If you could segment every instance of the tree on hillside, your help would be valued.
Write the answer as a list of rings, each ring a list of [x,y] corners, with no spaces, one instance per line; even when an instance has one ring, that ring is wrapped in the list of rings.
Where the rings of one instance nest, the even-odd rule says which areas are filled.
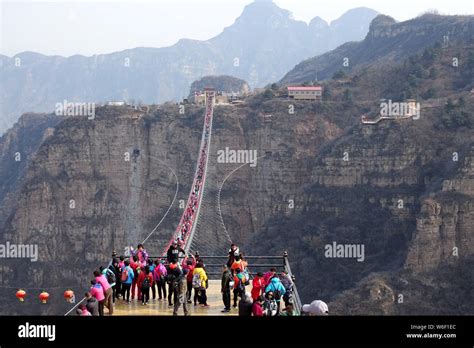
[[[353,100],[353,95],[351,90],[347,89],[346,88],[343,94],[343,99],[346,103],[347,102],[351,103]]]
[[[338,71],[333,74],[332,79],[338,80],[336,79],[341,79],[347,76],[344,70],[342,70],[342,69]]]
[[[274,94],[271,89],[266,89],[264,93],[263,94],[263,98],[265,99],[269,99],[273,98]]]

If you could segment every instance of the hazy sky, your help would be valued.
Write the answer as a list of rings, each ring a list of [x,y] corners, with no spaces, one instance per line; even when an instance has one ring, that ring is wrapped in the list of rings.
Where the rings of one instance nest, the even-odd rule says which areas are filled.
[[[91,55],[105,53],[142,46],[151,47],[160,47],[172,45],[181,38],[205,40],[219,34],[225,26],[230,26],[252,0],[148,0],[126,1],[118,0],[88,1],[8,1],[0,0],[0,53],[11,56],[24,51],[33,51],[50,55],[55,54],[67,56],[75,54]],[[400,21],[412,18],[429,9],[435,9],[444,14],[474,14],[474,1],[470,0],[273,0],[277,5],[292,12],[295,19],[309,22],[314,16],[319,16],[328,21],[334,20],[351,8],[365,6],[391,16]]]

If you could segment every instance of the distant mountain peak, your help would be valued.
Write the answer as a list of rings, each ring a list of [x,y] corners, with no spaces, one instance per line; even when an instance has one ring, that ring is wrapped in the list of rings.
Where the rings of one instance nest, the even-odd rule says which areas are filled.
[[[262,19],[266,19],[274,17],[278,17],[283,18],[290,20],[291,12],[287,10],[283,9],[278,6],[271,0],[256,0],[244,7],[242,14],[236,19],[236,23],[250,21],[262,21]]]

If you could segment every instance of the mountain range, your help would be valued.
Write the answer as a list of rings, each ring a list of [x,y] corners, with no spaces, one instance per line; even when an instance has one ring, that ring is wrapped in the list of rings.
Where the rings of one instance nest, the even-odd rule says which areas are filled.
[[[227,27],[218,35],[206,41],[182,39],[172,46],[160,48],[139,47],[118,52],[87,57],[79,55],[68,57],[44,55],[32,52],[24,52],[12,57],[0,56],[0,107],[2,114],[0,121],[0,134],[10,127],[25,111],[48,112],[54,110],[54,105],[64,100],[76,102],[102,102],[112,100],[135,100],[150,104],[180,99],[187,96],[192,82],[206,75],[230,75],[246,80],[253,89],[278,80],[290,69],[302,60],[328,51],[348,41],[363,39],[369,28],[370,21],[377,15],[376,11],[366,8],[351,9],[329,24],[317,16],[309,24],[293,19],[290,12],[280,8],[272,2],[259,0],[247,5],[233,24]]]
[[[387,63],[397,63],[412,55],[422,52],[426,47],[430,47],[436,43],[448,48],[458,42],[473,43],[474,21],[474,16],[444,16],[428,13],[404,22],[397,22],[391,17],[384,15],[379,15],[371,22],[368,34],[361,42],[348,42],[331,51],[303,61],[297,65],[283,77],[280,83],[285,85],[326,79],[330,78],[336,73],[341,71],[345,73],[358,71],[369,66],[381,66]]]

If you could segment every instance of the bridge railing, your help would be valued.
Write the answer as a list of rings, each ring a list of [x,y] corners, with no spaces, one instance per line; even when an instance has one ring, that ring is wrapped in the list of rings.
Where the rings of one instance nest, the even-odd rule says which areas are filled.
[[[284,251],[283,255],[279,256],[272,255],[272,256],[265,255],[261,256],[249,255],[251,256],[244,256],[244,260],[248,262],[248,267],[249,273],[252,279],[258,272],[264,273],[271,268],[275,268],[277,273],[283,271],[285,271],[291,278],[294,284],[293,289],[294,309],[300,315],[302,304],[296,285],[296,278],[291,270],[290,263],[288,257],[288,253]],[[228,262],[228,255],[224,256],[208,255],[200,255],[200,257],[204,262],[207,275],[211,279],[219,279],[222,274],[222,266]],[[166,260],[166,257],[159,256],[155,257],[151,256],[149,258]],[[181,256],[181,260],[185,259]]]

